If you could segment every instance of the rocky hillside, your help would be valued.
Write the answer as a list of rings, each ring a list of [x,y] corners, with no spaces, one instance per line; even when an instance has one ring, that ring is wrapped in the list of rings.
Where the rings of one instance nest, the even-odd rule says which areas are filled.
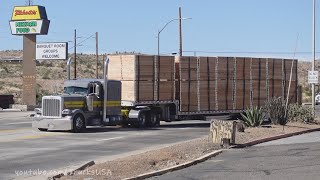
[[[42,95],[50,94],[54,92],[62,92],[63,83],[67,76],[66,73],[66,61],[57,60],[55,61],[47,61],[37,62],[37,94],[39,103]],[[20,63],[4,62],[0,62],[0,94],[14,94],[16,103],[20,103],[22,94],[22,66]],[[77,74],[78,78],[96,78],[96,57],[93,55],[77,54]],[[0,52],[0,57],[17,57],[22,55],[22,51],[17,51],[11,52],[8,53],[4,52]],[[101,61],[99,64],[99,75],[102,76],[103,70]],[[72,67],[71,70],[71,77],[73,77],[74,72]],[[102,61],[102,56],[100,58]]]
[[[50,94],[54,92],[62,92],[63,82],[66,78],[66,61],[58,61],[47,61],[37,62],[37,95],[39,103],[42,95]],[[14,94],[16,102],[19,103],[21,102],[22,74],[22,65],[18,63],[0,62],[0,94]],[[81,54],[77,54],[77,76],[80,78],[95,78],[96,68],[96,59],[95,55]],[[311,68],[311,63],[301,61],[298,65],[298,74],[299,84],[303,86],[304,95],[304,101],[310,100],[311,92],[310,87],[307,83],[307,73]],[[22,57],[22,51],[18,51],[0,51],[0,57]],[[100,55],[99,71],[99,75],[102,76],[103,72],[102,61],[103,57]],[[72,67],[71,70],[71,77],[73,77],[74,72]],[[74,56],[71,53],[70,56]]]

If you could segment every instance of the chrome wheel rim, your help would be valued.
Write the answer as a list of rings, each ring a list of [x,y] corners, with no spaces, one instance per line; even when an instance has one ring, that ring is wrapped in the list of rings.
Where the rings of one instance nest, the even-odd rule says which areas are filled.
[[[157,122],[157,115],[153,115],[151,119],[151,123],[154,124]]]
[[[141,114],[140,119],[141,124],[145,124],[146,118],[145,114]]]
[[[78,117],[76,120],[76,127],[77,129],[81,129],[83,125],[83,121],[82,121],[81,117]]]

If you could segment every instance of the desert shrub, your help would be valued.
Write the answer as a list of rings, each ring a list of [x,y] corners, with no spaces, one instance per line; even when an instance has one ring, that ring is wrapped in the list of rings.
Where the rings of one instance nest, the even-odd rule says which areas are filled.
[[[50,79],[49,74],[51,73],[48,71],[46,71],[42,78],[43,79]]]
[[[304,92],[306,96],[312,96],[312,91],[310,87],[309,86],[305,86],[303,90],[303,92]]]
[[[49,95],[49,91],[42,89],[42,86],[39,84],[37,84],[36,89],[36,103],[37,105],[41,105],[42,101],[42,97],[48,95]]]
[[[84,73],[87,73],[92,74],[92,71],[90,69],[86,69],[85,68]]]
[[[244,124],[248,127],[255,127],[259,126],[263,123],[264,119],[264,113],[262,109],[263,108],[259,108],[257,106],[250,108],[245,111],[245,114],[240,113],[243,119]]]
[[[4,66],[3,68],[6,73],[10,73],[7,67]]]
[[[288,120],[291,121],[298,122],[296,121],[303,122],[307,122],[311,123],[314,122],[314,118],[312,110],[312,107],[308,106],[304,106],[297,104],[290,104],[288,110]]]
[[[286,110],[286,104],[284,100],[280,97],[274,97],[267,101],[266,101],[264,109],[267,114],[268,114],[270,118],[272,123],[276,125],[280,124],[281,125],[285,125],[288,121]]]

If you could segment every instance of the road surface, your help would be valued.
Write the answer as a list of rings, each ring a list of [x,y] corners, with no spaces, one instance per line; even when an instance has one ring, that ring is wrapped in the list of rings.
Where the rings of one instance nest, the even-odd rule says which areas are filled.
[[[203,163],[178,171],[173,172],[159,177],[152,178],[150,179],[165,180],[184,180],[188,179],[203,180],[221,179],[226,180],[240,180],[244,179],[249,180],[259,180],[264,179],[269,180],[284,180],[310,180],[319,179],[320,175],[320,132],[315,132],[313,133],[297,136],[270,142],[244,149],[239,149],[225,150],[222,154]]]
[[[209,122],[203,121],[181,121],[169,123],[163,122],[160,127],[153,129],[147,129],[143,130],[139,129],[123,128],[115,127],[89,128],[85,133],[75,134],[67,132],[40,132],[31,128],[31,120],[29,117],[30,112],[0,112],[0,179],[10,179],[17,178],[17,175],[30,176],[30,172],[38,171],[63,170],[71,170],[79,165],[92,160],[100,160],[98,161],[110,160],[119,157],[145,151],[175,143],[205,136],[208,132]]]

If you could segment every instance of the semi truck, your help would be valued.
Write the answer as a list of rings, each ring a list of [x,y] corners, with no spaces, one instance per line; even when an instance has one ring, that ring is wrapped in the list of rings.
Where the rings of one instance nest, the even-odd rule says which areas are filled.
[[[191,117],[201,118],[219,113],[228,113],[233,114],[243,112],[246,108],[254,106],[262,106],[266,100],[274,96],[279,96],[289,99],[290,104],[297,102],[297,60],[258,58],[226,57],[171,57],[136,55],[129,56],[117,55],[113,56],[109,55],[104,62],[103,79],[70,79],[70,72],[71,58],[67,63],[67,79],[64,83],[64,92],[61,94],[42,97],[42,108],[36,108],[33,117],[32,126],[42,131],[59,130],[65,130],[75,132],[81,132],[88,126],[100,126],[131,125],[135,127],[151,127],[158,126],[161,120],[168,121],[187,119]],[[290,94],[286,94],[289,88]]]

